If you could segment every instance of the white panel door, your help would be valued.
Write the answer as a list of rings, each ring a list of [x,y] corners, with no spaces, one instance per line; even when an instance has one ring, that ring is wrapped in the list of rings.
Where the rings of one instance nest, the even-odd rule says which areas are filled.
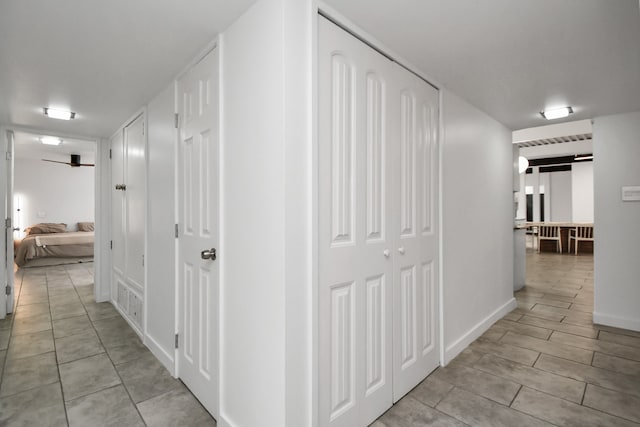
[[[117,275],[124,277],[126,253],[125,255],[124,232],[124,191],[120,189],[124,182],[124,145],[123,132],[119,131],[111,140],[111,191],[112,195],[111,199],[112,241],[112,267]]]
[[[319,18],[319,259],[319,306],[320,344],[319,348],[320,426],[364,426],[372,422],[392,404],[392,363],[391,343],[392,261],[390,252],[393,239],[390,214],[389,146],[387,120],[388,79],[394,73],[391,62],[323,18]]]
[[[213,254],[219,243],[219,199],[218,195],[219,169],[219,136],[218,54],[216,48],[184,75],[178,82],[178,110],[180,119],[178,161],[178,185],[179,209],[178,218],[180,230],[178,254],[179,272],[178,284],[179,302],[178,318],[179,330],[178,371],[181,379],[213,416],[217,418],[218,408],[218,338],[219,270]]]
[[[146,209],[146,169],[145,156],[144,115],[140,115],[124,129],[125,149],[125,177],[126,189],[123,193],[125,198],[125,240],[126,254],[125,263],[126,279],[138,287],[139,291],[143,291],[144,283],[144,268]]]
[[[395,147],[392,196],[393,214],[392,237],[394,241],[393,306],[393,359],[394,403],[403,396],[439,365],[437,314],[438,289],[437,284],[438,277],[437,182],[438,172],[437,167],[438,91],[414,75],[395,64],[394,84],[398,90],[394,92],[390,107],[392,143]]]

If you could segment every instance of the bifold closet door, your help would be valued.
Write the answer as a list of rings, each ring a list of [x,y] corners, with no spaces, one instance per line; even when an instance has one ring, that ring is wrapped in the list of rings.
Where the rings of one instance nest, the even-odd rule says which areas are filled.
[[[438,366],[437,289],[438,276],[437,155],[438,93],[434,88],[324,18],[319,18],[318,78],[319,210],[319,407],[320,426],[366,426],[374,420]]]
[[[389,111],[395,158],[393,173],[392,209],[394,246],[393,263],[393,393],[395,402],[407,393],[439,365],[438,332],[438,234],[437,183],[438,176],[437,139],[439,99],[437,90],[413,74],[395,64],[394,90]]]
[[[319,18],[319,287],[320,349],[319,361],[320,401],[320,426],[363,426],[369,424],[392,405],[392,262],[391,257],[392,239],[390,207],[391,187],[387,112],[388,82],[394,71],[390,61],[324,19]]]

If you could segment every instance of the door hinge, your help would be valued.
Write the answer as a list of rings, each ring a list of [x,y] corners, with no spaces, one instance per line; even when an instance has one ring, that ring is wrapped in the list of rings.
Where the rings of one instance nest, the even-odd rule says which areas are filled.
[[[142,135],[146,134],[145,133],[145,125],[143,122],[142,127]]]
[[[6,152],[6,160],[11,160],[12,158],[12,153],[10,152]]]
[[[175,334],[175,349],[178,349],[179,347],[179,334]]]
[[[142,264],[143,268],[145,264],[145,259],[144,259],[145,257],[143,253],[142,258]]]
[[[109,159],[112,159],[112,149],[109,149]]]
[[[11,286],[7,285],[6,284],[5,291],[6,295],[10,295],[11,293]]]
[[[179,113],[175,113],[174,118],[174,125],[177,130],[179,127]]]
[[[176,222],[175,227],[175,238],[178,238],[179,236],[179,226]]]
[[[12,228],[12,219],[10,218],[6,218],[5,221],[5,228],[10,229],[8,228]]]
[[[113,247],[113,240],[111,240],[110,243],[110,248],[112,251]]]

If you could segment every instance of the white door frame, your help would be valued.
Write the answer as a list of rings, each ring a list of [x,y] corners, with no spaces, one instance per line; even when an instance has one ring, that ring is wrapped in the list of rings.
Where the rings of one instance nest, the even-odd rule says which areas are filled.
[[[108,251],[104,250],[104,241],[108,242],[108,229],[104,227],[104,211],[103,213],[104,205],[102,201],[104,191],[102,185],[104,178],[105,169],[102,157],[101,142],[101,138],[59,132],[20,126],[8,126],[2,129],[2,135],[4,135],[3,144],[5,152],[7,147],[6,132],[20,132],[36,134],[48,135],[65,139],[77,139],[93,143],[93,147],[95,154],[94,181],[94,217],[95,227],[94,260],[94,267],[95,295],[96,301],[103,301],[100,297],[100,290],[103,284],[108,282],[109,277],[104,275],[102,271],[102,266],[105,262],[104,257],[109,255]],[[8,190],[5,180],[2,190],[5,201],[9,197],[13,198],[13,193]],[[106,151],[106,158],[108,162],[108,148]],[[0,309],[0,319],[2,312]],[[2,179],[7,180],[4,176]]]
[[[14,132],[8,129],[5,134],[6,138],[6,150],[5,163],[6,169],[4,175],[6,181],[5,190],[6,188],[5,207],[5,243],[4,247],[5,251],[5,265],[4,272],[5,280],[4,284],[9,291],[1,292],[3,296],[2,307],[0,310],[0,318],[4,318],[7,313],[12,313],[15,302],[13,263],[14,248],[13,245],[13,228],[14,224],[13,217],[13,202],[14,194],[13,190],[14,184],[14,149],[15,145],[14,140]]]

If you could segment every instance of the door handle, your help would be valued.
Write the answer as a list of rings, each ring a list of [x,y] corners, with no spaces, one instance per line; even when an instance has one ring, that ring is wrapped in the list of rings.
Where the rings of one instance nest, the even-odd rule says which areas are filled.
[[[404,247],[400,247],[399,249],[398,247],[398,252],[401,254],[405,254],[405,249]]]
[[[390,256],[390,251],[387,249],[386,248],[383,252],[384,257],[387,258]]]
[[[201,258],[205,260],[208,259],[212,260],[216,260],[217,257],[216,250],[215,248],[212,248],[208,250],[203,250],[201,253]]]

